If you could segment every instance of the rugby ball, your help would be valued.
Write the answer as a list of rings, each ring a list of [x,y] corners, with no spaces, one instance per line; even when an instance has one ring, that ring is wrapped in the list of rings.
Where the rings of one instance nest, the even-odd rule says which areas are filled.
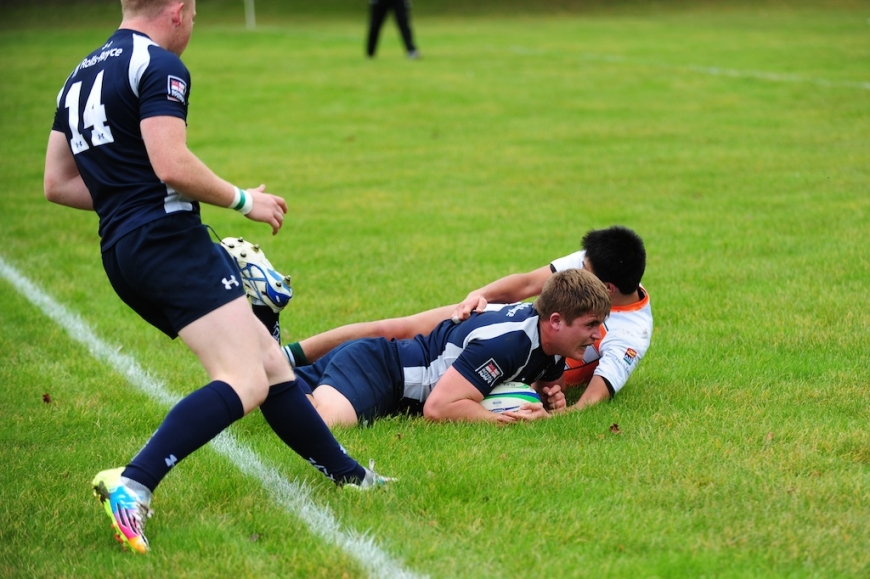
[[[528,385],[518,382],[508,382],[497,386],[482,400],[481,405],[486,409],[492,412],[499,413],[519,409],[523,404],[532,403],[540,403],[541,399],[538,393]]]

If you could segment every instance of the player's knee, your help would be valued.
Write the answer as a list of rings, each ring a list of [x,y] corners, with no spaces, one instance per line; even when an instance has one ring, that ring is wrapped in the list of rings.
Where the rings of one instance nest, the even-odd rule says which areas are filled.
[[[239,397],[243,405],[246,414],[261,404],[267,397],[269,390],[269,385],[265,375],[259,376],[248,376],[241,378],[241,377],[231,380],[230,385]]]
[[[258,380],[252,387],[252,398],[256,401],[255,406],[258,406],[263,403],[266,399],[269,393],[269,384],[267,380]]]
[[[262,355],[263,357],[263,367],[271,383],[291,381],[295,379],[295,375],[287,358],[276,342],[272,342],[268,347],[264,348]]]

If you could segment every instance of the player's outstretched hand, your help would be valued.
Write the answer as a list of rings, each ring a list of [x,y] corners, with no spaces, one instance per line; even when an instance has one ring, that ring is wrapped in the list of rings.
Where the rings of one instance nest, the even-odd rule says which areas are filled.
[[[246,216],[255,221],[266,223],[272,227],[273,235],[276,235],[283,225],[284,217],[288,210],[286,202],[283,198],[265,192],[265,185],[261,184],[258,188],[246,189],[247,193],[253,196],[253,208]]]
[[[518,421],[514,416],[510,416],[508,412],[504,412],[500,413],[493,413],[495,416],[495,423],[499,426],[503,426],[508,424],[512,424]]]
[[[488,301],[484,298],[470,293],[463,301],[455,306],[451,316],[452,321],[455,323],[459,323],[469,318],[473,311],[483,311],[487,306]]]
[[[506,411],[500,414],[514,419],[517,421],[530,421],[545,418],[549,418],[550,414],[544,409],[543,403],[528,403],[523,405],[517,410]]]

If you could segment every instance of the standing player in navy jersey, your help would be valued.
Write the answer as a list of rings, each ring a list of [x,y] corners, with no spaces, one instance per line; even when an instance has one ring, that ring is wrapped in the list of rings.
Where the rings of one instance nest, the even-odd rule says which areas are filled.
[[[552,411],[564,409],[565,397],[559,388],[550,389],[563,373],[566,358],[582,358],[585,349],[601,337],[602,325],[612,305],[606,287],[592,273],[579,269],[569,269],[551,276],[535,303],[518,303],[491,307],[482,312],[474,312],[468,320],[458,324],[449,319],[436,326],[431,333],[404,340],[369,338],[351,341],[341,345],[313,364],[296,368],[298,383],[312,390],[313,403],[327,424],[350,426],[409,408],[422,406],[423,415],[434,421],[473,421],[510,422],[548,417],[541,405],[496,415],[479,404],[498,384],[513,381],[533,384]]]
[[[142,554],[149,549],[143,530],[153,491],[173,466],[214,438],[236,420],[259,406],[271,427],[286,444],[337,483],[371,487],[389,482],[349,457],[305,398],[277,344],[253,314],[240,283],[240,272],[230,256],[212,241],[200,218],[200,202],[236,209],[250,219],[270,225],[274,235],[280,230],[288,206],[282,198],[266,193],[264,185],[243,191],[217,176],[186,147],[186,122],[191,83],[189,72],[179,58],[189,42],[196,12],[194,0],[121,0],[123,21],[105,44],[84,58],[68,78],[58,96],[57,109],[46,153],[45,196],[54,203],[97,212],[104,268],[117,294],[141,317],[172,338],[179,336],[204,365],[211,382],[182,399],[168,414],[148,442],[126,467],[101,471],[92,482],[121,542]]]

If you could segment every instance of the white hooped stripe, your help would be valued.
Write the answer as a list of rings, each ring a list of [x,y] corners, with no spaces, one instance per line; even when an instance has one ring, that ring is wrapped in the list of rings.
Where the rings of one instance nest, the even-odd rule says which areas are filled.
[[[344,551],[359,562],[371,577],[422,579],[427,577],[406,569],[377,546],[373,538],[355,531],[343,529],[328,507],[318,505],[310,498],[311,487],[301,482],[288,480],[275,468],[264,463],[255,453],[226,431],[212,441],[211,446],[245,474],[256,479],[286,511],[302,520],[312,533]],[[150,376],[133,357],[122,353],[101,340],[81,317],[53,299],[9,264],[0,255],[0,276],[52,320],[67,331],[71,338],[88,348],[92,356],[126,377],[128,381],[152,399],[166,406],[172,406],[180,399],[168,391],[162,382]]]

